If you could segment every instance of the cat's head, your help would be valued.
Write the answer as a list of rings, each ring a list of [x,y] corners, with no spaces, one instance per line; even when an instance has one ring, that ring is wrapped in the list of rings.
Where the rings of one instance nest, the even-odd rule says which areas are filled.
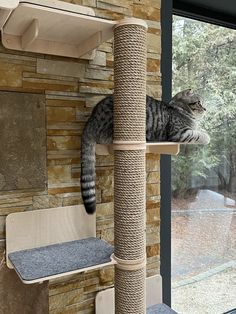
[[[196,93],[191,89],[187,89],[178,93],[171,99],[170,104],[170,105],[174,105],[179,107],[187,111],[193,115],[197,117],[201,117],[205,112],[207,110],[203,107],[202,102],[200,95]]]

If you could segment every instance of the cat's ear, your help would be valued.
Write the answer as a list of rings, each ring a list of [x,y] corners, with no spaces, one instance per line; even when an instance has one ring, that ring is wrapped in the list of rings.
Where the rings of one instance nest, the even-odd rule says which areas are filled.
[[[186,96],[192,96],[194,93],[193,89],[187,89],[186,92]]]

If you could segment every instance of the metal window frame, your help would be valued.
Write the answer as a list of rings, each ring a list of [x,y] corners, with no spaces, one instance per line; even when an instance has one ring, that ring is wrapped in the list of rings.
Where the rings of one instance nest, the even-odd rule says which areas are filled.
[[[161,181],[161,206],[160,217],[161,221],[160,230],[160,264],[161,262],[160,271],[163,282],[163,302],[171,307],[171,156],[167,155],[161,155],[160,167]],[[162,51],[161,62],[162,84],[162,100],[167,102],[171,99],[172,83],[172,0],[164,0],[161,4],[161,23],[162,35],[161,39]]]

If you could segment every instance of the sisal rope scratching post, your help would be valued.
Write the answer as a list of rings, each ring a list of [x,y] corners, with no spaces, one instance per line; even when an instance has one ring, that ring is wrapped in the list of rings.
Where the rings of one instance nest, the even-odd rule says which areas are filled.
[[[145,251],[145,185],[146,181],[145,166],[146,120],[146,38],[147,26],[145,22],[141,20],[131,18],[120,21],[115,28],[114,33],[114,79],[115,83],[114,98],[114,141],[115,173],[114,177],[115,183],[114,191],[115,223],[115,245],[114,258],[117,262],[115,269],[115,314],[142,314],[146,313],[145,295],[146,260]]]

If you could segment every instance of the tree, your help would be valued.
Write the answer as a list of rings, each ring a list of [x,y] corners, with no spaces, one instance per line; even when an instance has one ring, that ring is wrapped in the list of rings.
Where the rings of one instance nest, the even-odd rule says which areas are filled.
[[[236,73],[236,56],[235,52],[236,48],[236,38],[235,31],[221,27],[193,20],[175,16],[173,20],[173,95],[181,90],[188,88],[193,88],[203,97],[204,105],[207,109],[207,113],[200,125],[207,130],[211,138],[211,143],[207,147],[183,145],[180,155],[173,158],[172,168],[173,170],[173,189],[176,194],[183,196],[191,186],[190,183],[192,177],[197,177],[206,179],[208,174],[214,172],[218,176],[219,186],[227,191],[236,192],[236,110],[235,105]]]

